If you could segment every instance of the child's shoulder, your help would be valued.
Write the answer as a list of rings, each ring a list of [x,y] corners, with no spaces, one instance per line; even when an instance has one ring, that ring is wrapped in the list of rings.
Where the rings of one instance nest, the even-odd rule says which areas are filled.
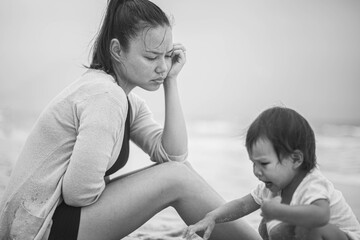
[[[293,196],[292,201],[293,204],[310,204],[314,201],[320,199],[330,199],[334,191],[334,187],[332,183],[324,176],[318,168],[316,168],[309,172],[299,185],[296,190]]]
[[[314,186],[314,184],[318,184],[322,186],[328,186],[328,185],[332,187],[333,185],[329,179],[323,175],[319,168],[317,167],[316,167],[307,174],[299,186],[300,187],[307,187]]]

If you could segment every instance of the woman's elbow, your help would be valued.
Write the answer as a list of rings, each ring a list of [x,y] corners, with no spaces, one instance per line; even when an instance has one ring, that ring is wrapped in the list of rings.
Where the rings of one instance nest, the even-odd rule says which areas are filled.
[[[102,192],[103,188],[102,188],[98,191],[91,190],[89,189],[88,191],[73,189],[75,188],[66,188],[68,189],[63,189],[63,193],[62,193],[64,201],[67,205],[75,207],[82,207],[90,205],[97,201],[100,196]]]
[[[93,200],[98,198],[96,196],[92,198],[85,198],[81,196],[72,195],[68,194],[63,194],[63,198],[65,203],[70,206],[77,207],[82,207],[90,205],[94,202],[96,202]]]

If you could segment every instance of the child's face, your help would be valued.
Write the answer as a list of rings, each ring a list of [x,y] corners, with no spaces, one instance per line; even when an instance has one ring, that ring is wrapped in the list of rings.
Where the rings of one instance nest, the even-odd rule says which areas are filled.
[[[270,141],[266,139],[259,139],[253,146],[251,155],[249,156],[251,161],[253,162],[253,170],[254,174],[260,181],[264,182],[266,186],[271,192],[276,193],[284,189],[290,185],[294,179],[296,175],[297,171],[292,158],[290,157],[284,157],[281,162],[280,162],[278,157]]]

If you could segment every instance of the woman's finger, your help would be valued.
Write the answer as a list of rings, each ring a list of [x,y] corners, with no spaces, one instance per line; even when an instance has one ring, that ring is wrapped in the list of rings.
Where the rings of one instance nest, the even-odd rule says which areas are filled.
[[[186,52],[186,48],[184,47],[185,46],[179,43],[175,43],[174,45],[173,43],[173,50],[181,50],[185,52]]]
[[[174,50],[172,54],[173,63],[180,62],[181,62],[182,59],[185,63],[186,59],[186,56],[184,51],[180,49],[176,49],[178,50]]]

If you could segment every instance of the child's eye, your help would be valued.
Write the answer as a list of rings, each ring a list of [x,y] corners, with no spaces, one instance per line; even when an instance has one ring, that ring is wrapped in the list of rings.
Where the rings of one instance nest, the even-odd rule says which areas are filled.
[[[165,58],[171,58],[172,55],[165,55]]]
[[[268,162],[264,162],[260,164],[263,166],[265,166],[269,164]]]

